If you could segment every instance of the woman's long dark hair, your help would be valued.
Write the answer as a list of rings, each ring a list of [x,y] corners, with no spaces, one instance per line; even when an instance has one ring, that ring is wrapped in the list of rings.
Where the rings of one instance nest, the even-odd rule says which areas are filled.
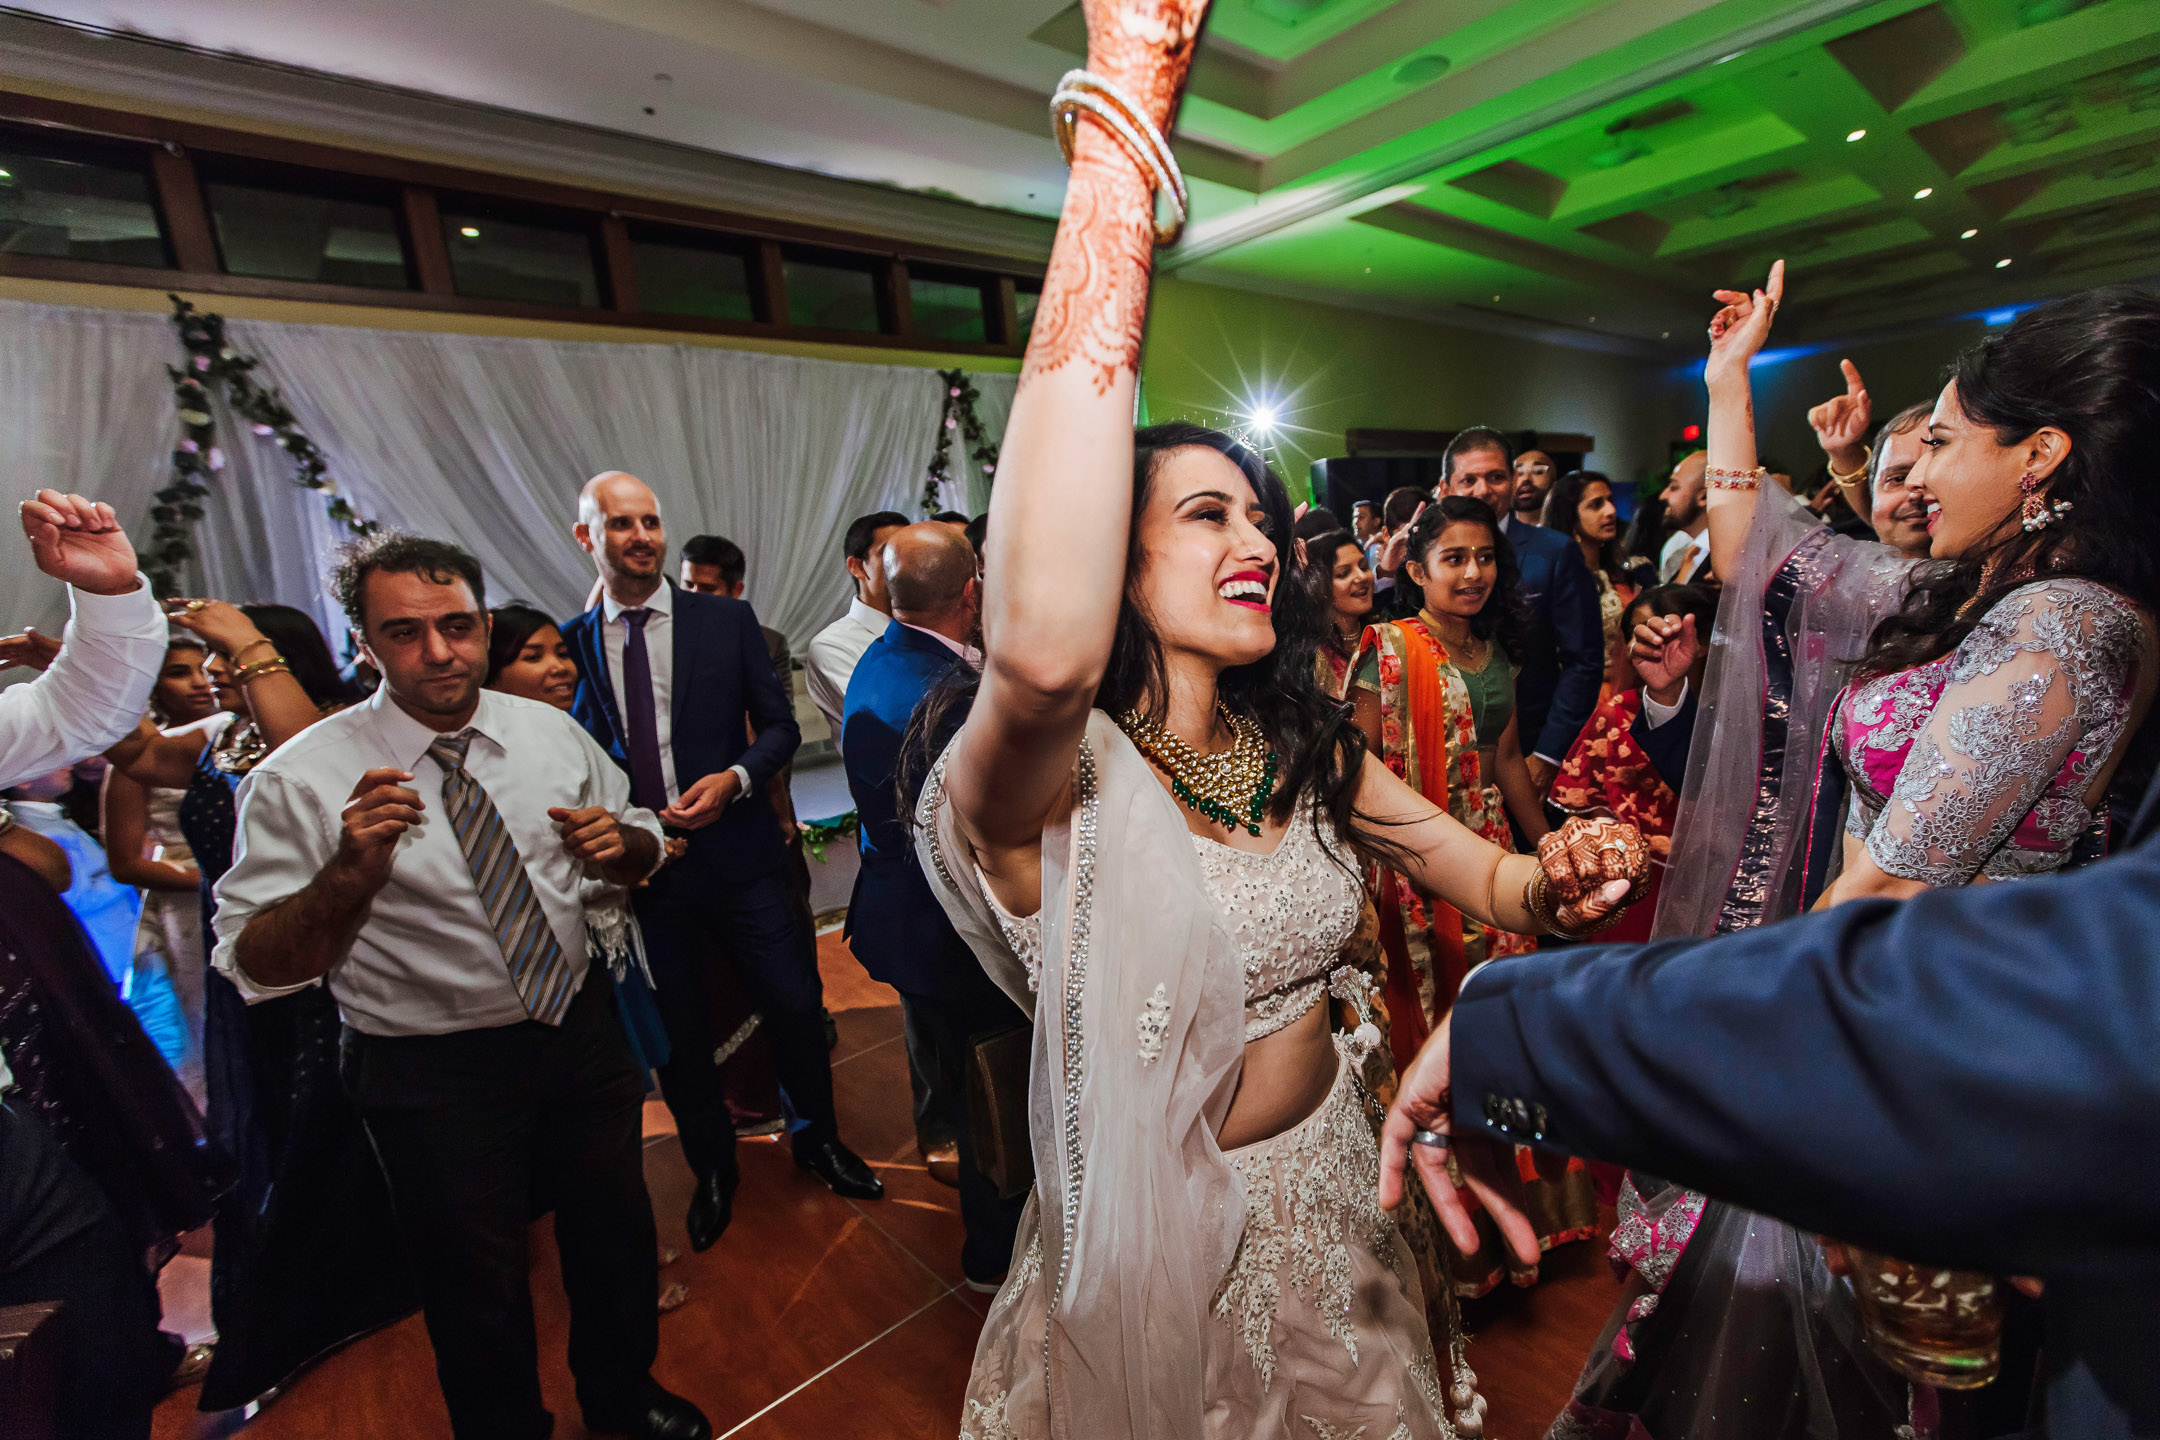
[[[2133,286],[2092,289],[2036,308],[1963,353],[1947,371],[1965,417],[1994,431],[1999,446],[2015,446],[2046,426],[2065,432],[2071,450],[2050,476],[2043,498],[2073,507],[2037,533],[2018,528],[1960,558],[1922,563],[1900,611],[1878,625],[1860,665],[1861,675],[1882,675],[1928,663],[1952,652],[1990,610],[2012,590],[2041,577],[2081,577],[2110,587],[2153,616],[2160,616],[2160,512],[2148,478],[2160,450],[2160,296]],[[2151,772],[2154,729],[2148,724],[2125,752],[2117,787]]]
[[[1305,585],[1294,583],[1293,507],[1284,485],[1258,455],[1226,434],[1194,424],[1180,422],[1141,428],[1134,433],[1133,502],[1124,588],[1108,659],[1092,705],[1114,717],[1131,710],[1159,712],[1167,682],[1161,643],[1134,597],[1141,558],[1140,531],[1149,491],[1164,461],[1178,450],[1201,448],[1223,455],[1245,475],[1265,515],[1264,528],[1275,544],[1278,576],[1272,616],[1277,643],[1261,660],[1220,673],[1217,695],[1228,710],[1256,722],[1281,760],[1280,779],[1268,813],[1278,823],[1287,822],[1308,793],[1317,801],[1314,827],[1332,853],[1337,834],[1371,858],[1401,862],[1408,851],[1354,806],[1366,745],[1348,710],[1321,690],[1316,677],[1316,649],[1332,625],[1331,611]],[[972,696],[978,676],[959,666],[949,680],[917,707],[906,738],[899,782],[903,803],[955,728],[953,713],[961,699]]]
[[[489,664],[485,685],[493,686],[506,666],[515,661],[532,635],[542,628],[556,627],[556,622],[549,615],[523,602],[512,601],[492,609],[489,645]]]
[[[1580,509],[1584,493],[1591,484],[1606,484],[1609,493],[1617,494],[1609,477],[1598,471],[1576,470],[1560,477],[1548,493],[1543,516],[1544,526],[1558,531],[1579,545],[1582,538],[1580,531]],[[1599,567],[1612,580],[1625,583],[1628,577],[1616,529],[1615,536],[1599,546]]]
[[[1493,537],[1497,562],[1496,579],[1482,607],[1470,620],[1472,633],[1482,640],[1496,640],[1510,658],[1520,663],[1525,653],[1522,639],[1527,623],[1520,595],[1519,564],[1509,542],[1484,502],[1468,496],[1448,496],[1426,507],[1410,534],[1409,559],[1429,568],[1427,557],[1448,527],[1462,522],[1480,525]]]
[[[2070,452],[2050,476],[2044,498],[2073,506],[2037,533],[2011,527],[2006,535],[1961,557],[1921,564],[1902,609],[1878,625],[1861,665],[1862,675],[1885,674],[1927,663],[1953,651],[1984,615],[2010,591],[2039,577],[2085,577],[2115,589],[2152,614],[2160,616],[2160,512],[2147,476],[2160,452],[2160,295],[2123,285],[2092,290],[2035,308],[1960,355],[1947,372],[1965,417],[1994,431],[1998,445],[2013,447],[2044,427],[2058,428],[2071,438]]]
[[[303,611],[283,604],[247,604],[240,607],[289,664],[291,674],[318,708],[344,707],[365,698],[363,693],[341,675],[336,662],[315,621]]]
[[[1308,588],[1310,600],[1320,608],[1327,622],[1319,644],[1341,659],[1350,659],[1356,643],[1345,645],[1335,621],[1333,606],[1333,570],[1343,547],[1357,548],[1363,554],[1363,548],[1348,529],[1333,529],[1306,540],[1304,548],[1306,563],[1295,567],[1293,579]]]

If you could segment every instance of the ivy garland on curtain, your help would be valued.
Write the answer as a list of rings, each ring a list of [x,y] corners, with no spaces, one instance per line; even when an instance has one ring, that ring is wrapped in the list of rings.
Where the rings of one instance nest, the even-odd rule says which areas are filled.
[[[994,478],[999,455],[999,445],[988,439],[975,409],[981,394],[963,369],[955,368],[938,372],[947,387],[933,453],[928,465],[922,501],[925,517],[933,516],[943,508],[940,492],[950,477],[952,443],[956,434],[962,437],[970,455],[988,481]]]
[[[297,467],[293,483],[325,494],[327,514],[357,535],[371,533],[379,527],[353,510],[327,472],[327,462],[275,388],[260,386],[252,376],[259,359],[238,352],[227,342],[222,315],[200,311],[179,295],[171,295],[174,322],[188,360],[184,368],[168,365],[183,436],[172,453],[173,482],[157,492],[150,512],[153,525],[145,567],[158,597],[178,594],[183,566],[194,556],[193,529],[202,520],[211,477],[226,466],[210,404],[212,391],[220,387],[233,411],[249,421],[255,434],[275,440]]]

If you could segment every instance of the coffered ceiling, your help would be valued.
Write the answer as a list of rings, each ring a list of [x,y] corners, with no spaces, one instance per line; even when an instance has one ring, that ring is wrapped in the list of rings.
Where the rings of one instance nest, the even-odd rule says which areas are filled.
[[[1165,267],[1219,282],[1676,355],[1696,348],[1711,286],[1749,281],[1782,253],[1793,268],[1789,334],[1805,339],[1997,308],[2092,283],[2160,273],[2160,0],[1216,0],[1179,128],[1178,149],[1193,184],[1195,220]],[[1055,215],[1064,177],[1045,120],[1045,96],[1084,49],[1079,6],[1066,0],[284,0],[43,0],[32,11],[86,25],[1043,217]]]

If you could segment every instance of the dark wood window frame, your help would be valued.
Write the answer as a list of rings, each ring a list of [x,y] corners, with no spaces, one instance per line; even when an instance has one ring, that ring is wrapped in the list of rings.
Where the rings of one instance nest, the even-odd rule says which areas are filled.
[[[0,91],[0,126],[92,142],[129,142],[143,147],[174,269],[0,253],[0,275],[203,293],[500,316],[561,323],[788,339],[880,349],[920,349],[950,354],[1019,357],[1014,291],[1040,285],[1042,267],[1011,259],[501,175]],[[400,204],[412,289],[395,290],[237,276],[222,272],[203,183],[193,159],[197,153],[213,160],[220,178],[241,179],[258,163],[264,184],[277,186],[295,171],[393,186]],[[443,197],[480,197],[510,205],[580,215],[596,228],[604,305],[597,309],[462,297],[455,293],[440,221]],[[640,223],[705,234],[748,255],[756,319],[745,321],[647,312],[639,304],[629,226]],[[870,271],[876,284],[881,329],[875,333],[818,330],[788,324],[782,246],[841,253]],[[914,334],[908,280],[911,260],[943,276],[962,272],[982,282],[994,302],[988,308],[988,343],[929,340]]]

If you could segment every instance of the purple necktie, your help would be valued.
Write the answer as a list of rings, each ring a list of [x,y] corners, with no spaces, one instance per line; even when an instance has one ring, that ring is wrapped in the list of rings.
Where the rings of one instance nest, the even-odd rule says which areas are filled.
[[[623,663],[626,742],[635,805],[657,811],[669,805],[658,739],[654,688],[644,628],[652,612],[647,608],[625,609],[621,615],[626,624]]]

